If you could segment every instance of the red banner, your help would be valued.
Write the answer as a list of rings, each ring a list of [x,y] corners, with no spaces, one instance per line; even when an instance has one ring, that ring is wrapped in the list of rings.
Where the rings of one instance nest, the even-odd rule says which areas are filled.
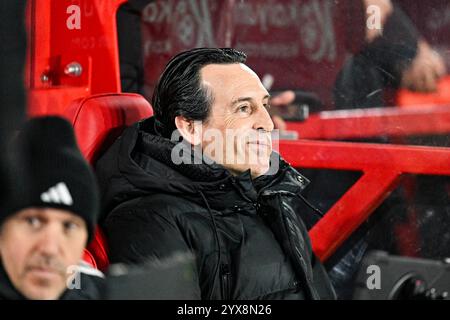
[[[331,100],[331,89],[337,75],[349,53],[356,50],[363,42],[364,12],[359,2],[347,0],[336,1],[324,0],[258,0],[236,1],[230,0],[218,1],[198,0],[188,1],[160,0],[150,4],[144,9],[142,17],[143,25],[143,44],[146,79],[146,95],[150,96],[159,76],[168,60],[176,53],[195,47],[234,47],[248,54],[248,65],[254,69],[271,89],[302,89],[315,92],[327,102]]]

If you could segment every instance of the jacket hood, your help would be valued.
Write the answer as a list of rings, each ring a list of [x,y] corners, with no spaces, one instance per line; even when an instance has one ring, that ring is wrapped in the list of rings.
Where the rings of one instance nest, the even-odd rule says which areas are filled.
[[[208,202],[214,207],[229,204],[235,201],[224,203],[224,195],[238,184],[243,201],[256,201],[258,189],[283,176],[285,172],[290,170],[294,171],[294,180],[302,182],[297,187],[304,188],[308,182],[306,178],[297,179],[301,175],[283,161],[277,153],[273,152],[271,158],[280,162],[279,171],[273,175],[262,176],[252,180],[249,170],[237,176],[233,176],[227,169],[217,163],[207,164],[194,152],[190,154],[191,159],[190,164],[175,164],[171,157],[175,147],[178,143],[159,135],[155,126],[155,119],[152,117],[136,123],[127,129],[123,133],[97,163],[96,170],[102,194],[103,212],[110,212],[119,204],[139,197],[162,193],[176,196],[198,202],[203,201],[200,193],[207,194]],[[213,199],[217,196],[219,203],[215,204]]]

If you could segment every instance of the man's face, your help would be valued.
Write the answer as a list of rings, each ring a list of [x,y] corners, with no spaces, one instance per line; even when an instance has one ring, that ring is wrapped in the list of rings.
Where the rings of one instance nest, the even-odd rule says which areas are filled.
[[[67,267],[78,264],[87,241],[87,230],[84,220],[68,211],[50,208],[28,208],[15,214],[4,222],[0,234],[0,257],[9,278],[16,289],[29,299],[58,299],[67,288],[66,283],[67,277],[71,275],[66,273]]]
[[[243,64],[215,64],[207,65],[201,69],[201,79],[204,86],[210,91],[213,101],[210,116],[202,127],[203,134],[202,143],[202,148],[205,155],[227,168],[235,175],[250,169],[253,178],[268,172],[270,155],[272,151],[271,132],[273,128],[273,123],[267,110],[269,106],[269,95],[256,74],[249,68]],[[222,140],[218,141],[217,133],[221,134]]]

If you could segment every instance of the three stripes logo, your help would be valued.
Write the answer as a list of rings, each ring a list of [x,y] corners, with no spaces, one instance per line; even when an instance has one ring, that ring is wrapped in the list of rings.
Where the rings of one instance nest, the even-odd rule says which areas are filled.
[[[67,186],[64,182],[61,182],[52,187],[46,192],[42,193],[40,197],[43,202],[48,203],[64,204],[69,206],[73,204],[73,200],[71,195]]]

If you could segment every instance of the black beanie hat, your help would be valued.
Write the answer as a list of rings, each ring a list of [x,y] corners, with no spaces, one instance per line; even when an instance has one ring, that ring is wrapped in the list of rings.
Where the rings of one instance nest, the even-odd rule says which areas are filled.
[[[72,126],[65,120],[57,116],[34,118],[28,121],[13,142],[13,166],[14,174],[12,192],[9,202],[0,215],[0,226],[7,217],[23,209],[31,207],[49,207],[67,210],[83,218],[88,230],[88,242],[92,239],[97,220],[99,208],[99,198],[97,182],[89,165],[83,157],[77,145]]]

